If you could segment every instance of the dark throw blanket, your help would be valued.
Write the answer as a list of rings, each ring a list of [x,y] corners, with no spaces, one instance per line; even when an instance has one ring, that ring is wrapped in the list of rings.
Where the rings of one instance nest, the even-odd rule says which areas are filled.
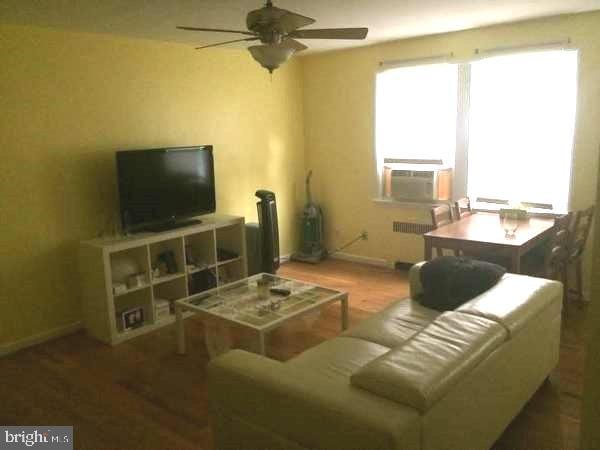
[[[496,284],[507,270],[501,266],[468,257],[442,256],[424,264],[420,271],[420,280],[423,287],[423,294],[419,301],[423,306],[440,311],[453,310],[469,300],[484,292]]]

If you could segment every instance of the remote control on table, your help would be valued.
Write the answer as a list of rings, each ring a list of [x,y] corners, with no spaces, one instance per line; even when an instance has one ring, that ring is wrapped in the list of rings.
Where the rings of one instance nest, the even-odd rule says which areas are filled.
[[[273,294],[281,296],[289,296],[291,292],[289,289],[279,288],[271,288],[270,291]]]

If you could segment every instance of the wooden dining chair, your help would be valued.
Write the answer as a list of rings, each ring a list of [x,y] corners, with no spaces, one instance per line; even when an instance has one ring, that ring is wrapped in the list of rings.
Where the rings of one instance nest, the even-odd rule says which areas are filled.
[[[573,291],[578,301],[583,301],[583,255],[591,227],[594,215],[595,207],[592,206],[584,210],[577,211],[570,234],[569,245],[569,255],[567,263],[567,269],[575,267],[576,287]]]
[[[454,222],[454,218],[453,214],[452,209],[449,205],[444,204],[431,209],[431,216],[432,220],[433,228],[436,229],[440,227]],[[443,256],[443,249],[439,247],[435,249],[438,256]],[[455,249],[454,253],[457,257],[459,253]]]
[[[544,266],[542,275],[547,278],[563,282],[563,302],[567,301],[568,286],[567,266],[570,254],[569,245],[570,241],[571,229],[573,221],[573,214],[569,213],[555,219],[553,233],[547,248],[544,260]]]
[[[467,197],[465,197],[460,199],[455,202],[455,216],[457,220],[461,219],[468,216],[472,214],[470,199]]]

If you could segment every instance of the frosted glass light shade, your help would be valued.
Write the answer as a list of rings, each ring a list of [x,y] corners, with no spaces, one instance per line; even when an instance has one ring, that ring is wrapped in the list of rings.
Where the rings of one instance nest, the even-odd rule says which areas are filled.
[[[271,73],[290,58],[295,51],[295,49],[284,45],[257,45],[248,47],[252,57]]]

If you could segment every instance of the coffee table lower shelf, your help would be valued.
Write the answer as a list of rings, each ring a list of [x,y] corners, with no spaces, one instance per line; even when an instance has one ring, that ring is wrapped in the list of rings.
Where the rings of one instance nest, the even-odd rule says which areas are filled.
[[[177,333],[177,353],[186,354],[185,329],[184,319],[192,313],[202,315],[205,327],[205,340],[209,356],[212,358],[228,350],[232,346],[229,330],[232,326],[250,331],[257,336],[257,353],[265,356],[267,333],[290,321],[320,310],[324,306],[339,300],[341,308],[341,329],[346,330],[348,326],[348,293],[269,274],[258,274],[240,281],[180,300],[175,303],[175,309]],[[284,298],[270,294],[267,298],[259,298],[257,284],[258,280],[266,280],[271,287],[285,288],[291,291],[290,295]]]

